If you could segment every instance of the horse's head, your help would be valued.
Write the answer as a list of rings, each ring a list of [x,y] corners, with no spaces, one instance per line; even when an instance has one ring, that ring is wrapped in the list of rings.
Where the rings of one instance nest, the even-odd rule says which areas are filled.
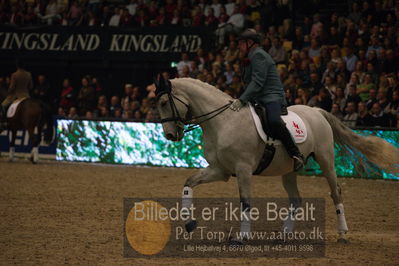
[[[186,99],[182,95],[178,95],[174,90],[172,94],[172,85],[170,81],[165,79],[161,74],[155,81],[156,92],[155,90],[156,98],[156,104],[161,120],[163,127],[165,137],[169,140],[176,141],[180,141],[184,136],[184,126],[185,122],[189,119],[189,106]]]

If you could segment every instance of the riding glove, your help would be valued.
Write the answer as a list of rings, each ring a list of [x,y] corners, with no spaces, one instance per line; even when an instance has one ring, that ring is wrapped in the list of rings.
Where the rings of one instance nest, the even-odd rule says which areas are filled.
[[[234,111],[239,111],[244,105],[244,103],[239,99],[235,99],[230,106],[230,110],[231,109]]]

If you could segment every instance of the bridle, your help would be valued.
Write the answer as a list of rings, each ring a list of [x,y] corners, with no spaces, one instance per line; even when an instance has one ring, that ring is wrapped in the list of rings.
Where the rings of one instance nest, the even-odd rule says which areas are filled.
[[[193,117],[190,114],[190,106],[182,100],[170,92],[163,92],[157,95],[157,101],[162,95],[167,94],[169,103],[172,111],[172,117],[166,118],[160,120],[161,123],[170,122],[175,122],[176,126],[184,130],[184,134],[185,133],[189,132],[199,127],[199,125],[217,116],[227,110],[231,104],[231,102],[220,107],[214,110],[204,114]],[[175,103],[174,99],[175,99],[184,105],[187,109],[187,114],[185,118],[182,117],[179,112]],[[191,124],[186,130],[183,126]],[[199,121],[196,120],[204,117],[208,117],[204,119]]]

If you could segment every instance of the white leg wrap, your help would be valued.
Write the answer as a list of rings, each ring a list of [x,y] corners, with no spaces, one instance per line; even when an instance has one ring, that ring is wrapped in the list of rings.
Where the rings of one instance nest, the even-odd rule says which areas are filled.
[[[183,188],[182,195],[182,208],[190,208],[192,206],[193,196],[193,191],[191,187],[186,186]]]
[[[32,148],[33,163],[34,161],[35,163],[38,162],[39,156],[38,151],[38,147],[36,147]]]
[[[9,150],[9,160],[12,161],[13,161],[15,152],[15,147],[10,147]]]
[[[251,222],[249,213],[250,213],[248,209],[247,209],[242,216],[240,228],[240,240],[249,239],[250,234],[251,230]]]
[[[344,207],[342,203],[340,203],[336,205],[336,209],[338,222],[338,226],[337,231],[338,229],[338,233],[345,233],[349,230],[348,229],[345,217],[344,211]]]
[[[284,222],[283,227],[283,231],[288,233],[292,233],[294,231],[295,223],[294,219],[295,211],[294,212],[290,212],[289,217]]]

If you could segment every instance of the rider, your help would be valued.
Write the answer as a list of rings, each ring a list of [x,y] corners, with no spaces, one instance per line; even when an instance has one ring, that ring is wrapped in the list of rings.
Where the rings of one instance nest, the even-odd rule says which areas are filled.
[[[23,63],[18,59],[16,65],[17,69],[16,72],[12,73],[10,81],[10,86],[8,91],[8,95],[5,100],[1,103],[0,112],[0,131],[6,128],[6,110],[11,104],[15,100],[29,97],[29,90],[32,89],[32,78],[31,73],[25,70]]]
[[[230,108],[235,111],[239,111],[247,102],[255,102],[265,107],[267,114],[267,118],[270,128],[270,133],[271,137],[281,140],[289,155],[294,161],[294,171],[300,170],[304,165],[304,158],[295,143],[289,131],[286,127],[284,121],[280,118],[282,110],[286,105],[283,87],[278,74],[275,63],[269,54],[260,47],[260,43],[261,39],[259,34],[253,29],[247,29],[239,36],[239,45],[240,51],[245,57],[248,62],[243,71],[243,80],[246,85],[245,90],[239,99],[234,100]]]

